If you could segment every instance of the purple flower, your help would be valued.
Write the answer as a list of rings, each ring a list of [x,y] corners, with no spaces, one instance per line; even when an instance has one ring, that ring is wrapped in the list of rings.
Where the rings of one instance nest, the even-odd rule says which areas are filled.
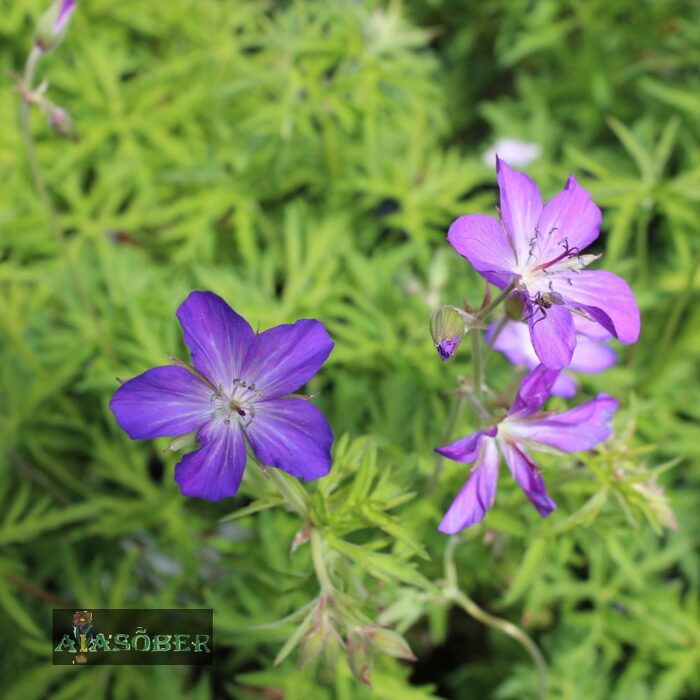
[[[53,1],[38,23],[35,40],[36,45],[40,50],[45,52],[50,50],[56,46],[61,40],[67,30],[69,21],[77,6],[77,0],[53,0]]]
[[[524,377],[517,395],[506,416],[497,423],[467,436],[447,446],[436,448],[436,452],[450,459],[461,462],[476,462],[467,481],[443,518],[438,530],[447,534],[453,534],[483,519],[495,498],[499,468],[499,451],[503,456],[513,476],[542,517],[546,516],[557,507],[549,496],[539,470],[530,456],[530,451],[555,449],[564,452],[587,450],[608,438],[611,433],[611,418],[618,405],[614,398],[600,393],[597,398],[560,414],[540,412],[559,373],[541,366]]]
[[[287,396],[311,380],[329,355],[334,345],[322,324],[316,320],[304,319],[290,325],[280,325],[258,334],[218,296],[210,292],[193,291],[177,311],[196,373],[181,366],[164,366],[151,369],[123,384],[113,396],[110,406],[119,424],[132,439],[149,439],[166,436],[180,436],[196,431],[200,447],[184,456],[175,468],[175,478],[183,495],[203,498],[214,501],[235,494],[240,484],[246,461],[246,445],[250,447],[259,461],[307,481],[327,474],[330,468],[330,451],[333,440],[331,428],[320,410],[306,400]]]
[[[526,175],[510,168],[504,161],[498,159],[497,170],[500,193],[500,220],[480,214],[459,217],[449,228],[448,240],[458,253],[467,259],[482,276],[503,290],[513,281],[524,303],[531,337],[536,353],[542,364],[551,369],[562,369],[570,363],[576,342],[572,311],[598,324],[625,344],[637,342],[640,328],[639,311],[632,292],[625,281],[608,271],[583,269],[597,257],[580,253],[599,236],[601,212],[584,189],[570,176],[563,190],[545,205],[535,183]]]
[[[577,335],[577,341],[569,367],[560,373],[553,385],[551,393],[556,396],[571,398],[576,394],[578,383],[573,372],[592,374],[607,370],[616,363],[616,355],[613,349],[603,343],[612,337],[601,327],[575,314],[574,323]],[[493,347],[506,356],[511,363],[534,370],[540,363],[530,340],[528,324],[518,321],[508,321],[497,337]],[[486,334],[486,340],[490,339],[495,329],[495,323]]]

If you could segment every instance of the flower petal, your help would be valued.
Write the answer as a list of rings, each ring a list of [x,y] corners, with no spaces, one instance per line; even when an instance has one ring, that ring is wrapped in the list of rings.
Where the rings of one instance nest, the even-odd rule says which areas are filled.
[[[477,431],[458,440],[446,446],[435,448],[435,452],[446,458],[459,462],[471,462],[475,460],[479,454],[483,438],[486,436],[491,437],[495,436],[497,432],[497,425],[491,428]]]
[[[318,320],[304,319],[295,323],[276,326],[258,335],[255,344],[250,351],[243,370],[243,374],[247,382],[254,384],[266,399],[279,397],[297,390],[309,381],[318,371],[328,357],[334,345],[323,325]]]
[[[468,260],[476,270],[490,282],[500,288],[506,287],[510,281],[517,267],[513,248],[506,232],[498,221],[491,217],[479,214],[458,217],[452,224],[448,230],[447,240],[459,254]]]
[[[508,321],[504,326],[493,345],[494,349],[502,353],[513,364],[517,366],[524,366],[531,370],[541,363],[535,352],[530,339],[528,324],[518,321]],[[495,331],[495,322],[485,334],[485,339],[489,342]]]
[[[545,444],[564,452],[572,452],[590,449],[610,437],[612,430],[612,417],[618,406],[617,401],[609,395],[599,394],[597,398],[568,411],[551,417],[516,420],[509,423],[508,434],[520,441],[525,441],[533,450]]]
[[[329,472],[331,464],[330,452],[333,441],[332,431],[324,415],[317,407],[305,400],[296,398],[261,401],[255,405],[255,416],[245,432],[256,455],[264,464],[281,469],[294,476],[309,480],[324,476]]]
[[[585,270],[569,277],[571,284],[561,284],[560,275],[556,275],[557,290],[570,306],[581,306],[599,323],[624,344],[636,343],[640,332],[640,314],[632,291],[627,283],[617,275],[603,270]]]
[[[497,173],[500,192],[500,210],[501,216],[517,254],[517,260],[520,265],[525,264],[529,256],[530,242],[535,235],[537,226],[543,207],[542,199],[538,188],[534,181],[526,175],[509,167],[506,162],[497,158]]]
[[[577,344],[573,354],[569,369],[578,372],[589,374],[601,372],[613,366],[617,359],[615,351],[610,347],[588,337],[579,335],[577,338]]]
[[[484,440],[480,456],[467,481],[449,508],[441,522],[438,529],[445,534],[454,534],[467,527],[482,520],[494,501],[497,487],[499,456],[494,439]]]
[[[539,470],[525,451],[514,444],[504,441],[499,443],[510,471],[529,499],[543,518],[549,515],[557,506],[547,493],[545,484]]]
[[[255,334],[247,321],[230,308],[222,298],[211,292],[193,291],[181,305],[176,313],[183,329],[184,339],[191,351],[192,362],[195,368],[216,387],[230,388],[234,379],[241,377],[241,370],[249,349],[255,340]]]
[[[552,387],[559,375],[560,370],[551,370],[540,364],[536,369],[524,376],[521,381],[518,393],[508,413],[512,417],[519,417],[528,416],[540,409],[550,396]]]
[[[556,195],[545,205],[537,225],[540,232],[540,244],[536,249],[538,257],[542,262],[556,257],[568,249],[580,252],[598,238],[602,215],[600,209],[593,201],[588,191],[579,185],[574,177],[570,175],[564,189]]]
[[[574,322],[577,334],[589,337],[591,339],[603,341],[611,340],[614,336],[595,321],[586,318],[580,314],[576,313],[573,314]]]
[[[576,335],[571,312],[562,305],[553,305],[549,308],[542,309],[534,304],[528,298],[526,302],[528,322],[532,342],[535,351],[541,363],[550,369],[563,369],[570,364],[576,344]]]
[[[566,398],[572,398],[575,396],[578,389],[578,384],[574,375],[567,370],[562,370],[552,386],[551,395]]]
[[[121,385],[112,398],[109,405],[120,427],[133,439],[150,439],[158,437],[183,435],[198,429],[208,419],[212,412],[211,396],[213,391],[200,379],[183,367],[173,366],[161,366],[149,370]]]
[[[232,496],[237,492],[243,475],[246,461],[246,451],[241,429],[236,420],[226,423],[222,421],[208,422],[197,434],[201,445],[199,449],[185,455],[175,468],[175,478],[183,495],[215,501]]]

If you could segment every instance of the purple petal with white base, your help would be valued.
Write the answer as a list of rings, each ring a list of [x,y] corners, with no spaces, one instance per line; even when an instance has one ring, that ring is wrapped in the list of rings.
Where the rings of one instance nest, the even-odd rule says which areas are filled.
[[[198,429],[209,417],[213,410],[211,400],[212,390],[197,377],[185,368],[177,366],[163,366],[150,369],[121,385],[110,401],[110,408],[114,414],[120,427],[133,439],[148,439],[184,435]]]
[[[555,448],[563,452],[571,452],[587,450],[604,441],[612,434],[612,417],[618,406],[618,402],[609,395],[599,394],[595,399],[563,413],[549,417],[538,418],[534,417],[509,425],[508,434],[533,449],[537,449],[543,445]]]
[[[549,515],[557,506],[546,491],[546,487],[539,470],[526,452],[511,442],[505,441],[499,443],[508,467],[516,480],[542,517]]]
[[[585,270],[572,277],[572,285],[559,284],[556,288],[564,297],[568,305],[582,307],[602,326],[624,344],[631,344],[637,342],[640,331],[640,314],[633,294],[628,284],[618,276],[605,270]]]
[[[274,398],[296,391],[309,381],[318,371],[333,350],[333,342],[322,324],[315,320],[304,319],[291,324],[277,326],[258,335],[254,346],[249,353],[243,373],[245,380],[251,383],[268,398]]]
[[[519,417],[530,416],[541,408],[550,396],[552,387],[559,374],[559,370],[552,370],[540,364],[535,370],[525,375],[521,381],[517,396],[508,412],[508,416]]]
[[[330,353],[333,343],[321,324],[314,320],[302,320],[292,325],[280,326],[256,335],[246,321],[232,310],[221,298],[210,292],[192,292],[177,311],[198,375],[180,366],[154,368],[124,384],[113,396],[110,405],[121,427],[134,439],[181,435],[196,431],[201,448],[185,455],[176,468],[175,477],[184,495],[216,500],[235,494],[240,484],[246,461],[246,439],[259,461],[308,480],[324,476],[330,469],[333,437],[331,429],[322,413],[314,406],[299,398],[279,398],[284,394],[299,388],[315,374]]]
[[[256,455],[264,464],[282,469],[292,475],[307,480],[311,480],[324,476],[329,472],[331,461],[330,452],[333,440],[332,431],[321,411],[315,406],[301,399],[291,398],[264,401],[257,404],[255,416],[246,432],[247,436]]]
[[[624,281],[608,272],[583,270],[587,265],[599,256],[582,254],[583,250],[598,237],[602,214],[586,190],[571,175],[563,190],[544,206],[536,184],[526,175],[510,168],[503,160],[497,160],[497,172],[501,203],[501,227],[490,217],[474,215],[459,218],[451,225],[448,239],[458,252],[467,259],[484,278],[503,289],[511,283],[526,302],[529,327],[533,345],[540,362],[551,369],[563,369],[571,362],[576,341],[571,311],[581,311],[591,320],[626,344],[636,342],[639,335],[639,312],[631,290]]]
[[[543,311],[527,300],[528,325],[534,349],[542,364],[551,369],[563,369],[570,364],[576,344],[576,335],[572,315],[568,309],[561,305],[554,305]]]
[[[224,300],[211,292],[193,291],[181,305],[176,314],[182,326],[185,341],[190,349],[193,366],[216,388],[222,387],[231,388],[234,379],[241,377],[244,362],[249,351],[255,341],[255,334],[248,322],[229,307]]]
[[[498,453],[494,439],[484,439],[480,456],[467,481],[451,505],[441,522],[438,529],[445,534],[454,534],[467,527],[482,520],[493,503],[495,498],[498,478]]]
[[[460,217],[450,226],[447,237],[448,241],[459,254],[470,262],[475,269],[479,272],[489,281],[500,288],[506,287],[512,276],[510,272],[516,265],[514,252],[507,233],[496,219],[485,215],[475,214]]]
[[[446,446],[435,448],[435,452],[445,457],[454,461],[470,463],[475,460],[479,454],[482,442],[485,437],[494,437],[498,431],[496,426],[491,428],[477,431]]]
[[[241,428],[238,424],[231,422],[227,424],[211,422],[206,424],[198,433],[200,448],[185,455],[175,468],[175,478],[183,495],[215,501],[232,496],[237,492],[243,475],[246,459],[245,445]]]
[[[550,200],[545,206],[537,225],[542,235],[542,244],[537,253],[545,260],[560,254],[565,244],[571,249],[583,250],[598,238],[602,216],[600,210],[592,200],[589,193],[577,183],[574,177],[570,175],[564,189]]]
[[[534,234],[543,208],[543,202],[538,188],[534,181],[526,175],[509,167],[505,161],[497,158],[496,170],[500,193],[500,212],[504,224],[517,255],[517,264],[523,264],[529,256],[529,241]]]

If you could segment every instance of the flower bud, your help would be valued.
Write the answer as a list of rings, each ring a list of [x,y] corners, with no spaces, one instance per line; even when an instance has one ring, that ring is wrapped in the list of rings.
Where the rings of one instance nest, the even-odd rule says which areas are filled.
[[[57,46],[63,38],[67,30],[70,18],[75,10],[77,4],[77,0],[53,0],[51,4],[37,24],[35,35],[35,45],[43,52],[48,52]]]
[[[318,625],[307,634],[302,644],[301,651],[299,658],[299,667],[302,668],[318,656],[323,651],[324,645],[324,631],[322,625]]]
[[[413,653],[408,644],[402,636],[395,631],[382,627],[377,626],[368,630],[368,637],[371,645],[380,652],[393,657],[410,661],[417,661],[417,657]]]
[[[352,630],[349,636],[347,644],[347,654],[350,667],[353,674],[356,678],[366,686],[371,687],[371,670],[372,660],[369,651],[369,647],[368,640],[362,629]]]
[[[506,300],[504,305],[506,314],[510,319],[519,321],[523,319],[524,308],[524,304],[520,294],[511,294]]]
[[[49,124],[53,131],[58,135],[69,139],[73,141],[77,141],[77,135],[72,118],[66,110],[53,104],[48,111],[48,118]]]
[[[185,448],[194,446],[198,443],[197,434],[197,430],[192,432],[172,439],[170,443],[164,452],[170,451],[174,452]]]
[[[453,357],[459,344],[467,330],[466,318],[468,314],[452,306],[443,306],[432,315],[430,322],[430,332],[440,358],[445,361]]]

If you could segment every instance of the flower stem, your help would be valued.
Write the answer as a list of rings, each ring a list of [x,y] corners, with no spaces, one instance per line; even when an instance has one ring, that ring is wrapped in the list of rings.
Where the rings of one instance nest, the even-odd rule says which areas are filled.
[[[515,288],[515,281],[512,281],[495,299],[482,309],[476,314],[476,319],[483,320],[509,296]]]
[[[459,589],[454,558],[454,552],[457,542],[457,538],[451,538],[446,545],[444,562],[445,570],[445,593],[448,599],[460,606],[466,613],[476,620],[513,638],[527,651],[537,668],[539,680],[539,700],[547,700],[547,691],[548,668],[545,658],[537,645],[525,631],[516,625],[493,615],[484,610],[479,606],[465,593]]]
[[[476,330],[472,332],[472,350],[473,390],[474,396],[480,404],[482,400],[482,393],[483,379],[481,355],[481,336],[480,332]]]
[[[76,290],[98,333],[98,338],[103,351],[113,361],[117,361],[107,340],[107,336],[103,331],[100,319],[83,283],[65,240],[56,212],[51,201],[38,159],[30,123],[31,94],[37,65],[42,53],[35,45],[30,52],[26,62],[21,85],[22,101],[20,115],[20,124],[33,183],[46,214],[50,228],[64,262],[66,268]]]
[[[314,527],[311,532],[311,543],[312,559],[315,572],[323,593],[333,590],[334,587],[331,580],[325,565],[323,546],[323,542],[320,531]]]
[[[297,481],[288,476],[280,470],[275,468],[266,468],[265,473],[275,484],[290,506],[301,518],[308,519],[308,509],[306,492],[301,487]]]
[[[485,369],[487,363],[492,353],[495,343],[508,321],[508,317],[505,313],[504,315],[498,323],[490,339],[489,339],[483,359],[483,365]]]

